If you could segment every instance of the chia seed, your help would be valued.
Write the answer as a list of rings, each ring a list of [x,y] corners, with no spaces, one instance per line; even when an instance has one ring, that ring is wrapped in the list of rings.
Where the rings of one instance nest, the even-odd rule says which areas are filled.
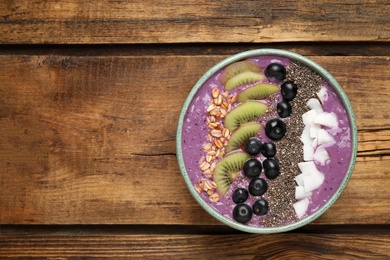
[[[295,178],[300,172],[298,167],[298,163],[303,161],[303,147],[300,140],[300,136],[304,128],[301,115],[308,111],[306,101],[311,98],[316,97],[316,93],[320,90],[322,80],[320,76],[308,67],[296,61],[292,61],[287,71],[286,80],[292,80],[298,87],[298,91],[296,96],[290,103],[292,106],[292,112],[290,116],[284,120],[287,130],[285,136],[279,141],[275,142],[277,152],[275,158],[279,162],[280,174],[275,180],[268,180],[268,190],[264,198],[268,200],[270,212],[262,218],[261,223],[264,227],[274,227],[284,225],[298,220],[294,210],[292,204],[296,202],[295,195]],[[264,122],[277,117],[276,105],[280,100],[280,96],[276,95],[269,96],[269,105],[270,111],[264,118]]]

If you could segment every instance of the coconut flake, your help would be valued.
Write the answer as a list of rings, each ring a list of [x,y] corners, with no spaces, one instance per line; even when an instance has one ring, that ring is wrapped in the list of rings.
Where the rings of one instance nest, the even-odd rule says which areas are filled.
[[[304,143],[303,151],[304,161],[311,161],[313,160],[314,150],[313,146],[309,143],[305,144]]]
[[[298,163],[298,166],[302,174],[309,174],[313,172],[318,172],[318,171],[314,162],[313,161],[309,161],[307,162],[302,162]]]
[[[318,172],[313,172],[309,175],[307,175],[303,176],[302,181],[303,181],[303,185],[305,192],[310,192],[318,188],[323,184],[325,177],[321,172],[317,171]]]
[[[306,112],[307,113],[302,114],[302,119],[305,126],[307,126],[313,123],[316,117],[317,117],[317,113],[316,110],[312,109]]]
[[[300,140],[301,140],[303,144],[311,144],[312,142],[312,140],[310,136],[310,126],[306,126],[303,131],[301,135]]]
[[[321,127],[319,124],[313,123],[310,126],[310,136],[313,140],[316,136],[317,137],[318,130],[322,128]]]
[[[314,123],[318,124],[332,128],[337,128],[338,126],[338,120],[336,114],[332,112],[330,113],[326,112],[322,112],[324,113],[317,114],[316,118],[314,119]]]
[[[295,198],[298,200],[306,198],[310,198],[312,196],[312,192],[305,192],[305,188],[302,186],[296,186],[295,189]]]
[[[323,129],[319,129],[317,133],[317,139],[318,145],[332,143],[336,142],[335,141],[332,135],[330,135],[327,131]]]
[[[319,100],[315,98],[311,98],[307,101],[307,105],[310,109],[314,109],[317,113],[318,114],[323,113],[323,109],[321,104]]]
[[[310,202],[308,198],[303,198],[305,199],[300,200],[293,204],[294,209],[298,217],[299,218],[303,217],[307,210]]]
[[[322,104],[328,99],[328,93],[326,87],[322,86],[321,87],[321,88],[317,94],[318,97]]]
[[[318,146],[313,155],[313,160],[320,163],[321,165],[325,165],[325,162],[330,159],[328,152],[326,150],[323,146]]]

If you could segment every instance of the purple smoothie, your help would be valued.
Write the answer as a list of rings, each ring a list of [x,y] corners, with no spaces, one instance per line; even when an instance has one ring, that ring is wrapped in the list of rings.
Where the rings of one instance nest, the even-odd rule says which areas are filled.
[[[308,209],[304,217],[311,215],[324,205],[329,198],[335,193],[346,174],[351,158],[352,150],[350,124],[346,110],[337,95],[326,81],[322,81],[320,86],[327,89],[327,99],[323,101],[322,107],[325,112],[332,112],[336,114],[339,123],[338,130],[328,129],[336,141],[334,145],[326,147],[331,159],[324,165],[316,163],[317,169],[325,175],[325,180],[321,187],[313,191]],[[183,122],[182,137],[182,149],[185,166],[192,183],[196,186],[199,180],[207,180],[199,167],[199,162],[204,155],[203,146],[208,142],[207,138],[209,131],[206,122],[207,114],[206,110],[212,100],[212,89],[217,88],[224,93],[224,87],[220,82],[221,70],[208,79],[198,91],[189,106]],[[252,219],[246,224],[251,226],[270,227],[285,225],[298,220],[291,205],[297,200],[291,199],[283,209],[284,213],[276,212],[276,207],[280,198],[265,193],[262,197],[268,200],[270,207],[267,216],[259,216],[253,215]],[[238,187],[247,188],[250,180],[244,176],[241,170],[225,196],[219,196],[219,202],[210,202],[208,193],[201,192],[200,196],[218,212],[228,218],[232,219],[232,211],[236,204],[231,199],[233,191]],[[287,67],[287,75],[292,61],[286,58],[275,56],[257,56],[249,59],[264,70],[270,63],[279,63]],[[276,103],[282,99],[279,92],[261,102],[268,103],[270,110],[275,110]],[[293,178],[300,173],[293,169],[288,177],[284,177],[291,187],[295,186]],[[258,120],[263,125],[272,117],[278,117],[276,112],[271,112]],[[282,188],[277,181],[267,179],[268,186],[274,189]],[[270,141],[262,129],[257,136],[262,142]],[[228,94],[238,93],[252,84],[242,86],[232,91]],[[252,205],[259,197],[250,196],[246,204]],[[276,140],[277,153],[283,149]],[[268,221],[272,216],[280,219],[276,222]],[[290,189],[282,192],[292,194],[296,191]],[[261,161],[265,159],[261,154],[256,157]],[[259,83],[269,83],[266,77]],[[305,102],[308,100],[296,100],[295,102]],[[297,142],[296,145],[303,147],[302,143]],[[281,119],[288,123],[289,118]],[[282,171],[280,176],[288,175]],[[280,86],[282,82],[273,84]],[[266,179],[263,172],[262,177]],[[233,104],[232,108],[238,105]]]

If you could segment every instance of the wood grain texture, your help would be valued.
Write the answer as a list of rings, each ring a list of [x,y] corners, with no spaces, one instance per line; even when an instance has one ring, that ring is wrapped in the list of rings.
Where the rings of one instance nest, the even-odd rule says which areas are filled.
[[[89,43],[141,43],[230,42],[272,42],[351,41],[390,41],[390,29],[384,25],[390,23],[390,6],[387,0],[340,1],[336,0],[328,1],[261,1],[218,1],[214,0],[190,1],[171,0],[165,1],[146,0],[142,1],[85,1],[77,0],[57,1],[53,0],[41,1],[0,1],[0,43],[6,44]]]
[[[175,145],[176,127],[180,109],[189,91],[201,75],[225,56],[217,55],[182,56],[178,55],[158,56],[128,56],[112,57],[108,56],[14,55],[2,55],[0,59],[0,157],[0,224],[164,224],[211,225],[220,224],[197,205],[188,192],[177,167]],[[390,96],[388,65],[390,57],[334,57],[312,56],[311,58],[332,73],[345,90],[355,111],[359,132],[359,148],[357,164],[349,184],[341,197],[329,211],[314,222],[318,224],[390,224],[389,189],[390,150],[389,146],[390,114],[387,104]]]
[[[26,257],[30,258],[41,257],[73,257],[126,258],[130,257],[138,259],[235,259],[301,259],[307,257],[311,259],[388,259],[390,255],[390,236],[378,234],[374,235],[328,234],[310,234],[288,233],[276,235],[250,235],[246,234],[224,235],[153,235],[152,239],[150,235],[106,235],[102,236],[80,235],[24,235],[20,236],[8,235],[0,235],[0,257]]]

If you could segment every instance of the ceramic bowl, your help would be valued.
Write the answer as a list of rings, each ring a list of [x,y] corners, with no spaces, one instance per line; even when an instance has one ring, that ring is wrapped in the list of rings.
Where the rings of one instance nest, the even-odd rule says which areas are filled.
[[[178,164],[183,177],[191,194],[201,207],[211,215],[224,224],[233,228],[246,232],[264,234],[286,232],[306,225],[319,217],[332,206],[339,197],[347,184],[353,171],[356,159],[357,147],[357,128],[356,123],[351,105],[344,91],[332,75],[319,65],[311,60],[305,57],[295,53],[287,51],[274,49],[258,49],[244,52],[231,56],[223,60],[207,71],[194,86],[186,99],[181,111],[178,124],[176,142]],[[287,58],[291,60],[295,60],[309,67],[320,75],[334,90],[342,102],[347,112],[349,118],[351,130],[352,153],[347,172],[343,173],[345,175],[341,183],[335,192],[324,205],[313,214],[306,217],[296,222],[283,226],[265,228],[263,227],[257,227],[239,223],[222,215],[205,201],[196,190],[188,174],[188,170],[185,165],[183,154],[182,131],[184,119],[191,102],[194,97],[208,79],[225,67],[232,63],[248,58],[256,56],[263,56],[265,55],[278,56]]]

